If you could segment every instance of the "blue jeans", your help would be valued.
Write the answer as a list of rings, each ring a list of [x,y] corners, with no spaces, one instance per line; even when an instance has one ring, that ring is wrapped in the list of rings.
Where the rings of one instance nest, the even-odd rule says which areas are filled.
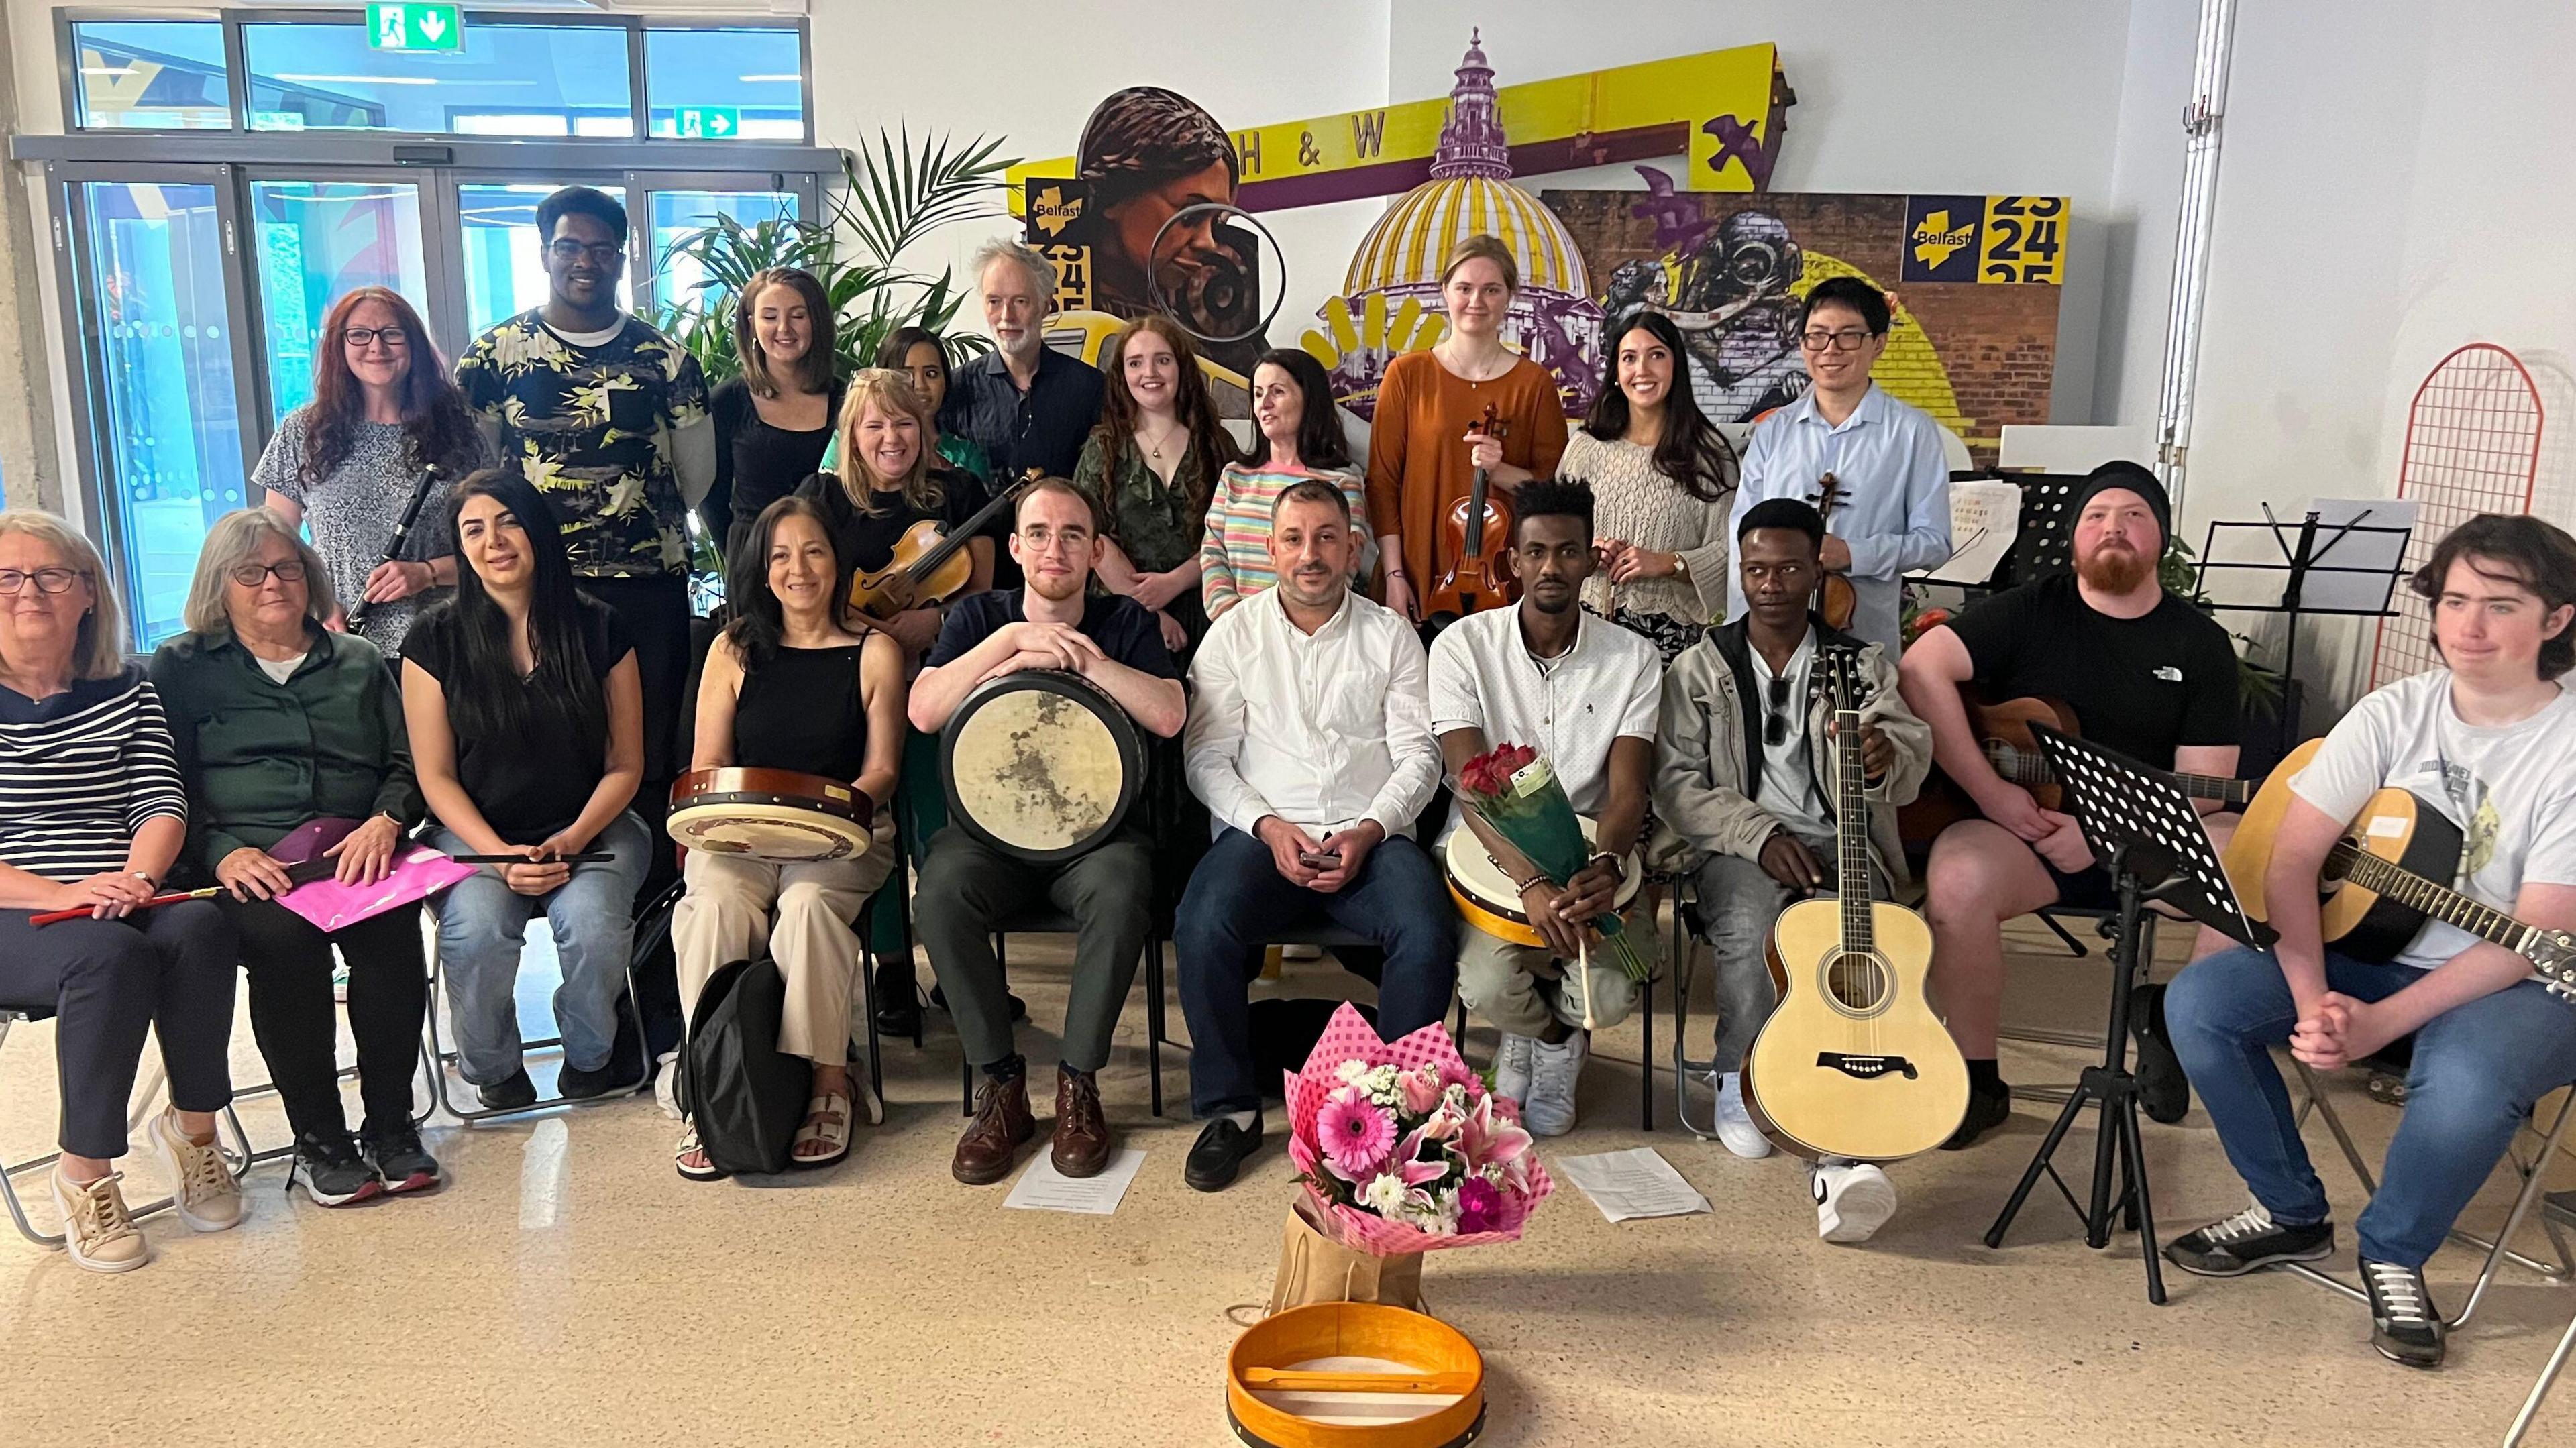
[[[461,1071],[467,1083],[486,1087],[506,1080],[523,1068],[515,985],[528,920],[542,909],[551,927],[563,980],[552,1001],[567,1066],[593,1072],[608,1065],[616,1034],[616,1003],[629,967],[635,899],[653,842],[645,827],[633,813],[622,813],[588,848],[613,852],[610,861],[575,865],[568,882],[543,897],[522,896],[504,884],[498,867],[486,866],[430,901],[438,922],[439,968],[446,982]],[[442,827],[432,837],[431,846],[449,854],[469,852],[466,843]]]
[[[1237,829],[1227,828],[1196,867],[1177,910],[1175,936],[1182,1004],[1192,1041],[1192,1103],[1195,1118],[1259,1108],[1262,1097],[1250,1040],[1249,985],[1261,972],[1264,947],[1281,931],[1327,921],[1366,937],[1386,952],[1379,985],[1377,1029],[1389,1041],[1444,1018],[1455,981],[1456,914],[1437,869],[1414,840],[1392,835],[1372,850],[1355,879],[1329,895],[1298,886],[1279,874],[1267,845]]]
[[[2525,980],[2436,1016],[2416,1033],[2404,1112],[2381,1169],[2379,1189],[2355,1223],[2364,1258],[2420,1268],[2442,1244],[2458,1214],[2482,1187],[2540,1095],[2576,1080],[2576,1014],[2535,981]],[[2297,1018],[2287,983],[2273,955],[2239,947],[2191,964],[2171,984],[2164,1003],[2168,1035],[2192,1085],[2197,1088],[2231,1162],[2276,1222],[2308,1225],[2329,1219],[2328,1201],[2295,1128],[2294,1108],[2268,1048],[2286,1041]],[[2423,976],[2410,966],[2360,963],[2328,951],[2325,964],[2329,988],[2364,1002],[2383,1000]]]

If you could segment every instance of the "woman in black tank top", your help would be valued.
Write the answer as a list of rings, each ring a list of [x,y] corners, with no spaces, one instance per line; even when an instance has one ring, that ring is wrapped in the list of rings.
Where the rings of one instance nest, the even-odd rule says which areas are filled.
[[[671,922],[684,1016],[691,1017],[706,980],[723,964],[767,954],[785,977],[787,994],[777,1049],[814,1063],[808,1116],[792,1147],[795,1167],[825,1167],[847,1155],[855,1082],[867,1079],[849,1070],[851,992],[861,956],[853,922],[891,870],[893,833],[889,809],[904,737],[904,660],[901,647],[888,633],[852,633],[839,621],[838,568],[824,511],[811,499],[793,496],[769,504],[751,526],[728,583],[736,615],[710,651],[701,680],[692,768],[748,767],[786,770],[851,782],[874,802],[877,825],[872,847],[859,859],[784,865],[693,850],[684,864],[685,891]],[[717,1177],[690,1126],[674,1152],[679,1174],[698,1181]],[[869,1098],[871,1118],[881,1118],[881,1103]]]

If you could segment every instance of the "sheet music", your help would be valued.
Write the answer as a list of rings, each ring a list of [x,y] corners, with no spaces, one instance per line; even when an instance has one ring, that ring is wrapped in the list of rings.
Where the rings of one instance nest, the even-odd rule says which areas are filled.
[[[1124,1148],[1115,1151],[1101,1173],[1089,1178],[1067,1178],[1055,1170],[1049,1155],[1041,1150],[1012,1189],[1004,1203],[1005,1208],[1058,1211],[1106,1216],[1116,1211],[1147,1154],[1142,1149]]]
[[[2387,609],[2411,533],[2418,520],[2420,499],[2319,499],[2312,504],[2318,518],[2316,545],[2300,600],[2306,609],[2375,612]],[[2359,526],[2337,537],[2336,529],[2356,522]],[[2404,530],[2395,532],[2364,531],[2379,529]],[[2369,572],[2339,571],[2366,568]]]
[[[2014,482],[1983,479],[1954,481],[1950,488],[1953,552],[1949,559],[1934,569],[1910,576],[1948,583],[1980,586],[1993,575],[2018,535],[2023,490]]]
[[[1673,1216],[1710,1212],[1710,1203],[1653,1148],[1639,1148],[1561,1159],[1555,1165],[1555,1174],[1579,1187],[1611,1223],[1637,1218]]]

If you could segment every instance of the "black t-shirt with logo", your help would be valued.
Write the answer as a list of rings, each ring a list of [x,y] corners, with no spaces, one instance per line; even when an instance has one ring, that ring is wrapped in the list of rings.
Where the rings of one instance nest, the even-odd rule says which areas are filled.
[[[2156,768],[2171,769],[2178,746],[2235,746],[2240,736],[2237,696],[2238,666],[2229,634],[2213,618],[2170,594],[2142,618],[2120,619],[2098,612],[2082,599],[2074,574],[2062,574],[2008,590],[1969,607],[1949,624],[1971,656],[1975,684],[1993,701],[2024,697],[2054,697],[2072,708],[2084,737]]]

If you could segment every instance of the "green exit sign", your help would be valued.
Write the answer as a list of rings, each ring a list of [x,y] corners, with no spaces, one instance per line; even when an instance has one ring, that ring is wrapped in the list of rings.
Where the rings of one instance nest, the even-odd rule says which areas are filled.
[[[717,106],[684,106],[676,109],[676,130],[678,138],[726,140],[735,138],[740,133],[740,114],[738,108]]]
[[[414,51],[454,51],[460,49],[463,28],[457,3],[371,3],[366,7],[370,46],[375,49]]]

